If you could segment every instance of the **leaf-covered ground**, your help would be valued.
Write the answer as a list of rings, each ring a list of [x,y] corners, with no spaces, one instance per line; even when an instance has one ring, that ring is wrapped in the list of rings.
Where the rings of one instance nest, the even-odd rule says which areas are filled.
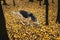
[[[60,24],[56,23],[57,13],[57,0],[55,0],[55,2],[53,5],[50,0],[49,5],[49,19],[48,17],[49,21],[49,25],[47,27],[45,24],[46,21],[44,20],[46,19],[45,16],[46,16],[45,9],[45,5],[39,6],[39,2],[36,1],[32,3],[30,2],[27,1],[29,0],[25,1],[27,0],[23,1],[19,0],[21,1],[17,0],[18,1],[14,0],[16,1],[16,6],[13,6],[11,3],[13,2],[10,2],[7,0],[7,2],[9,5],[10,6],[6,6],[2,5],[3,7],[3,9],[6,21],[6,27],[8,35],[10,39],[11,40],[60,40]],[[18,11],[19,10],[25,10],[29,12],[31,12],[38,18],[40,25],[38,26],[32,26],[34,27],[27,25],[25,25],[25,26],[20,23],[20,19],[21,18],[17,17],[18,16],[11,13],[14,11]],[[10,3],[8,3],[8,2],[9,2]],[[43,5],[43,2],[42,3]]]

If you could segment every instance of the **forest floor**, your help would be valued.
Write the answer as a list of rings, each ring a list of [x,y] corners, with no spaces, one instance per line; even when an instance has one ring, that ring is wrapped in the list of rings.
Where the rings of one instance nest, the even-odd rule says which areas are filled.
[[[16,0],[16,5],[14,6],[10,4],[9,6],[2,5],[3,7],[4,14],[6,21],[6,27],[8,35],[10,39],[11,40],[60,40],[60,24],[56,23],[57,15],[57,6],[55,2],[55,4],[51,4],[51,6],[49,3],[49,13],[48,17],[49,21],[49,25],[45,25],[46,21],[44,20],[46,20],[45,15],[46,17],[45,9],[45,5],[40,6],[39,3],[40,2],[32,2],[34,3],[29,2],[25,2],[21,1],[19,4]],[[39,21],[40,25],[38,26],[32,26],[34,27],[27,25],[25,25],[25,26],[20,23],[20,18],[13,14],[12,12],[15,11],[19,11],[20,10],[25,10],[29,12],[31,12],[36,16]],[[43,2],[42,1],[42,3],[43,3]]]

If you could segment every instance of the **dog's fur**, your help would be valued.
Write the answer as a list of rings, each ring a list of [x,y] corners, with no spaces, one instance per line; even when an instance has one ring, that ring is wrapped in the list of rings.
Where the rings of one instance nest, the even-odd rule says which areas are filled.
[[[23,20],[25,18],[27,20],[24,20],[28,23],[26,24],[31,24],[28,22],[32,21],[37,24],[38,22],[37,18],[33,15],[34,14],[23,10],[21,10],[17,12],[13,11],[15,12],[12,13],[17,15],[17,14],[21,17],[19,18]],[[24,26],[25,24],[21,21]]]

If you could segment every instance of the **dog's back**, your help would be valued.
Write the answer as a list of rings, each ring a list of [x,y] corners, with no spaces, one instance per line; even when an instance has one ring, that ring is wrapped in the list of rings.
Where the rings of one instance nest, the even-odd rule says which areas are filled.
[[[23,10],[18,11],[20,12],[20,14],[24,15],[22,16],[26,18],[31,17],[31,18],[33,21],[37,21],[37,18],[32,14],[34,13],[30,13]]]
[[[20,12],[20,15],[21,13],[23,17],[28,18],[29,16],[28,12],[27,12],[23,10],[18,11]]]

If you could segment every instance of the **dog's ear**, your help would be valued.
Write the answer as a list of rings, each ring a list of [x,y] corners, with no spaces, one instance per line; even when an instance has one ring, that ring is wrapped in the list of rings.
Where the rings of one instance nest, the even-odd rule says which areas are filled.
[[[32,16],[34,15],[31,13],[29,13],[30,18]]]

